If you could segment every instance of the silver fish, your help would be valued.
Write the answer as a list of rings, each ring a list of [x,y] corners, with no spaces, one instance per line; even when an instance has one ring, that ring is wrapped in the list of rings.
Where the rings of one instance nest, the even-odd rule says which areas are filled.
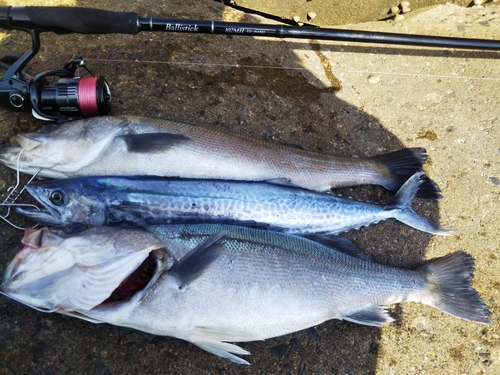
[[[392,204],[386,205],[367,203],[332,195],[265,183],[215,180],[186,180],[148,177],[88,177],[54,180],[35,185],[29,185],[25,188],[43,205],[43,209],[32,207],[22,207],[17,210],[44,225],[63,226],[78,222],[98,226],[143,226],[156,224],[216,222],[265,227],[272,230],[301,235],[314,233],[337,234],[391,218],[395,219],[415,228],[432,234],[449,235],[453,232],[417,214],[410,206],[420,186],[425,180],[425,172],[416,172],[403,186],[396,195]]]
[[[59,178],[86,176],[118,176],[147,175],[192,178],[261,181],[297,186],[316,191],[326,191],[332,188],[366,184],[380,185],[392,191],[397,191],[408,178],[421,168],[426,159],[425,150],[421,148],[406,149],[368,159],[350,159],[318,154],[262,141],[242,138],[210,129],[177,122],[133,117],[99,117],[65,123],[58,127],[52,126],[49,130],[19,135],[11,139],[12,146],[0,150],[0,162],[11,168],[16,169],[19,153],[24,150],[20,157],[20,171],[33,174],[41,168],[38,177]],[[440,197],[438,187],[428,179],[425,189],[420,189],[421,198],[434,199]]]
[[[407,270],[374,263],[353,248],[333,249],[301,237],[237,226],[200,224],[149,227],[147,233],[132,229],[96,227],[81,231],[78,224],[66,230],[42,229],[27,231],[24,240],[25,248],[18,253],[7,269],[0,289],[2,293],[20,302],[43,311],[53,311],[98,323],[102,322],[133,328],[153,334],[170,336],[189,341],[207,351],[240,364],[249,364],[238,356],[251,353],[230,342],[262,340],[301,330],[331,319],[340,319],[378,327],[393,320],[382,305],[410,301],[416,301],[432,306],[458,318],[488,324],[489,310],[470,283],[473,273],[474,261],[467,253],[458,252],[434,259],[416,270]]]

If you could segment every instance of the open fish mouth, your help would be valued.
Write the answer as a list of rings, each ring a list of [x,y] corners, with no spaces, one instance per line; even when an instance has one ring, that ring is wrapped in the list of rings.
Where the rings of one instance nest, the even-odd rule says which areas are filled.
[[[0,292],[24,304],[39,310],[57,311],[67,315],[87,315],[94,309],[104,311],[129,301],[137,295],[142,296],[155,281],[159,274],[166,257],[164,245],[152,235],[143,231],[133,230],[122,235],[120,231],[107,228],[93,227],[82,225],[73,225],[62,229],[46,228],[26,230],[23,242],[25,246],[8,266],[0,286]],[[138,248],[134,244],[134,240],[141,244]]]
[[[126,303],[138,293],[142,292],[150,285],[160,269],[160,264],[162,257],[157,251],[154,250],[149,253],[144,261],[131,273],[124,277],[117,287],[113,289],[109,296],[103,300],[97,301],[95,305],[90,307],[87,311],[95,309],[105,309],[122,303]],[[10,288],[11,282],[16,280],[16,272],[11,272],[11,277],[7,277],[0,286],[0,292],[21,303],[40,311],[51,312],[58,311],[63,314],[70,315],[81,315],[86,316],[85,309],[78,309],[76,305],[74,308],[68,308],[64,302],[62,305],[55,303],[48,306],[44,304],[38,304],[31,298],[25,296],[22,289],[18,290]],[[78,314],[72,312],[79,310]],[[51,285],[45,285],[50,289]],[[32,287],[28,286],[28,289]]]
[[[129,300],[137,293],[144,290],[150,283],[159,268],[158,259],[156,251],[152,251],[142,263],[128,276],[124,279],[116,289],[111,293],[110,297],[103,301],[99,306],[103,306],[110,303],[116,303],[125,302]]]

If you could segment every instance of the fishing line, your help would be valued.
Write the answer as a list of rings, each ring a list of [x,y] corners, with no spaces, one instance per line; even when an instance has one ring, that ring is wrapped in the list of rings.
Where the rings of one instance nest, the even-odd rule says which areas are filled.
[[[20,158],[25,149],[21,149],[19,153],[17,158],[16,171],[16,184],[8,188],[6,192],[10,192],[1,204],[0,202],[0,206],[7,207],[7,213],[4,215],[0,215],[0,218],[6,222],[13,227],[20,230],[25,230],[25,228],[18,226],[7,219],[11,212],[11,207],[30,207],[35,208],[41,212],[40,208],[32,204],[23,204],[15,203],[19,197],[24,191],[27,185],[29,185],[41,170],[43,168],[39,168],[34,174],[23,188],[18,192],[16,191],[20,184]],[[38,224],[33,227],[34,228],[38,226]]]
[[[22,56],[12,53],[0,54],[0,67],[7,70],[0,80],[0,102],[7,104],[7,108],[15,110],[31,110],[34,117],[42,120],[64,122],[83,117],[109,114],[111,109],[111,97],[109,87],[104,78],[100,77],[96,84],[91,88],[90,82],[95,83],[94,79],[81,79],[82,87],[77,89],[78,78],[76,74],[76,69],[84,66],[83,58],[78,58],[65,65],[63,69],[42,73],[32,77],[22,70],[38,52],[41,45],[40,34],[43,32],[91,34],[122,34],[135,35],[141,32],[152,32],[210,34],[279,38],[284,39],[301,39],[397,45],[404,46],[421,46],[435,48],[452,48],[487,51],[500,51],[500,40],[464,38],[354,30],[230,22],[223,22],[211,20],[191,20],[164,18],[140,17],[136,12],[116,12],[99,9],[76,7],[44,7],[30,6],[22,7],[0,6],[0,28],[10,30],[22,30],[31,34],[32,48]],[[46,86],[47,77],[58,78],[56,86]],[[422,77],[456,78],[452,77],[420,75]],[[258,66],[262,69],[276,69],[277,67]],[[221,64],[212,64],[212,66],[229,66]],[[237,66],[235,67],[256,68],[251,66]],[[467,79],[485,79],[483,78],[467,77]],[[345,73],[360,73],[353,70]],[[299,68],[280,68],[300,70]],[[389,74],[386,72],[380,72],[376,74]],[[495,82],[500,79],[488,79]],[[198,64],[206,66],[211,64]]]
[[[381,71],[374,71],[352,70],[338,70],[342,73],[363,74],[376,74],[383,75],[406,76],[411,76],[417,78],[435,78],[456,79],[473,80],[496,81],[500,81],[500,78],[487,77],[469,76],[440,75],[425,74],[415,73],[391,72]]]
[[[79,101],[80,109],[84,117],[100,116],[99,115],[98,101],[96,88],[98,85],[98,77],[83,77],[79,79],[78,90],[78,94],[77,96]]]
[[[185,62],[175,62],[151,60],[137,60],[115,59],[86,59],[90,61],[105,62],[132,63],[155,64],[203,66],[210,67],[233,68],[258,69],[276,69],[302,71],[310,72],[307,68],[294,67],[275,66],[259,65],[226,64],[218,63]],[[476,80],[493,81],[495,82],[500,81],[500,78],[472,76],[439,75],[414,73],[379,71],[335,69],[335,73],[361,74],[366,75],[372,74],[400,76],[408,76],[418,78],[436,78],[455,79]]]

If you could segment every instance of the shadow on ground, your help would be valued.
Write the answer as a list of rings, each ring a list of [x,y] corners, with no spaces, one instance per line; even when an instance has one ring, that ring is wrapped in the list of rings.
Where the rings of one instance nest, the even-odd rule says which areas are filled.
[[[180,120],[275,142],[298,145],[307,150],[351,157],[371,156],[402,148],[402,143],[380,125],[377,119],[337,98],[333,89],[321,87],[309,71],[273,68],[266,69],[261,66],[300,66],[292,50],[296,46],[285,43],[234,37],[144,33],[137,36],[92,36],[43,34],[41,52],[28,69],[31,74],[61,68],[75,53],[87,59],[89,68],[96,74],[105,76],[111,85],[113,97],[113,114],[149,116]],[[186,342],[108,325],[97,325],[55,314],[42,314],[3,297],[0,301],[0,373],[9,374],[23,373],[114,374],[144,373],[197,374],[233,373],[250,374],[349,374],[374,373],[379,352],[380,329],[336,321],[331,321],[304,331],[262,342],[242,343],[242,347],[252,352],[250,367],[238,366],[209,354]],[[380,262],[405,267],[413,267],[421,264],[429,236],[390,220],[348,235],[364,251]],[[208,0],[200,1],[194,7],[178,0],[169,2],[170,11],[151,0],[139,2],[112,0],[106,7],[111,10],[132,10],[140,14],[182,18],[220,19],[223,6]],[[39,128],[42,124],[27,113],[14,113],[1,110],[0,114],[2,126],[1,140],[6,143],[11,135]],[[0,222],[0,267],[2,271],[20,248],[21,232]],[[388,201],[392,195],[374,186],[357,189],[344,189],[341,193],[369,200]],[[26,51],[30,42],[21,33],[13,32],[2,42],[1,49]],[[437,203],[418,201],[416,210],[434,220],[438,219]],[[15,180],[14,172],[0,168],[0,180],[10,187]],[[397,308],[391,314],[400,322],[404,317]],[[92,2],[81,1],[79,6],[93,6]],[[22,222],[22,218],[14,216],[14,220]]]

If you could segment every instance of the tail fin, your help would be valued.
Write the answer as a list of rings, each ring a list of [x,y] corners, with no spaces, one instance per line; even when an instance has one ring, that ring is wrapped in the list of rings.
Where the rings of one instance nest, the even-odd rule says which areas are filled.
[[[423,148],[408,148],[371,158],[384,165],[392,177],[382,185],[390,191],[397,191],[404,183],[407,179],[415,173],[421,170],[423,165],[427,159],[426,150]],[[436,183],[427,177],[422,183],[417,195],[418,198],[422,199],[433,200],[441,198],[440,190]]]
[[[483,301],[471,285],[471,280],[473,276],[474,264],[474,259],[467,253],[459,251],[440,258],[434,259],[420,269],[425,273],[428,285],[428,289],[431,295],[423,302],[453,316],[463,319],[485,324],[491,323],[487,318],[491,315],[488,307]]]
[[[421,187],[425,182],[427,178],[424,172],[417,172],[407,180],[395,196],[393,205],[387,208],[392,208],[396,210],[394,218],[403,223],[414,228],[428,233],[442,235],[450,235],[454,233],[453,230],[443,227],[436,223],[420,215],[413,210],[411,206],[414,199]]]

